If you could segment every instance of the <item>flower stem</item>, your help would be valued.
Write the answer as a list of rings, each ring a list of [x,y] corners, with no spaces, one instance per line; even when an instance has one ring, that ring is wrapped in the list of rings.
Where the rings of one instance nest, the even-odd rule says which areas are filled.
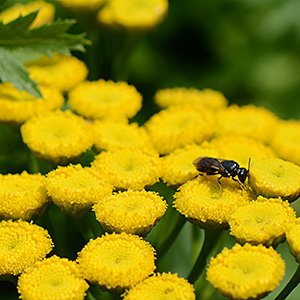
[[[90,225],[87,219],[87,217],[85,214],[84,216],[79,218],[73,217],[73,220],[85,240],[85,241],[89,241],[91,239],[95,239],[95,235],[92,230]]]
[[[182,215],[178,215],[178,217],[175,225],[172,231],[169,235],[162,243],[158,248],[157,251],[157,257],[159,261],[167,252],[170,248],[174,242],[180,231],[183,227],[186,221],[186,217],[185,219]]]
[[[197,259],[188,277],[189,282],[193,283],[199,278],[203,271],[206,265],[207,261],[208,254],[210,253],[218,239],[219,235],[220,235],[221,231],[209,229],[205,229],[204,239],[201,250]]]
[[[278,295],[275,299],[276,300],[282,300],[286,299],[286,298],[293,290],[299,283],[300,281],[300,264],[294,274],[290,280],[283,289]]]

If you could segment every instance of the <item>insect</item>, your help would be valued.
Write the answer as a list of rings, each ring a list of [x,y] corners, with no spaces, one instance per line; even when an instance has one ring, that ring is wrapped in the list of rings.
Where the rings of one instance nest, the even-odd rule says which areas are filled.
[[[231,177],[235,181],[236,181],[243,187],[244,182],[245,182],[249,172],[246,168],[240,167],[238,163],[232,160],[227,160],[214,158],[210,157],[202,156],[195,159],[193,163],[196,168],[201,174],[198,175],[215,175],[219,174],[220,175],[217,179],[222,191],[220,180],[223,177]],[[249,157],[248,170],[250,165],[250,159]]]

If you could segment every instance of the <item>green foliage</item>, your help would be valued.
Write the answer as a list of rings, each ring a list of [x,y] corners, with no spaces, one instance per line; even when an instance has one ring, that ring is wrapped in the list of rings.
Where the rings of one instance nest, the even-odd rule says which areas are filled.
[[[85,34],[70,34],[65,32],[77,21],[68,19],[66,20],[58,20],[46,25],[34,29],[30,29],[30,26],[36,17],[38,12],[34,12],[25,16],[21,16],[17,19],[7,24],[0,22],[0,78],[2,82],[10,81],[18,90],[25,90],[38,98],[42,96],[37,85],[29,76],[29,75],[19,58],[23,52],[27,53],[30,52],[51,55],[55,52],[69,55],[71,50],[84,51],[84,46],[91,44],[88,40],[84,38]]]

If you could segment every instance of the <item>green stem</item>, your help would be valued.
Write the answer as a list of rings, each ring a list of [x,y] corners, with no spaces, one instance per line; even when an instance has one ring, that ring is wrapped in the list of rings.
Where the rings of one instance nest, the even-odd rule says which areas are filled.
[[[79,218],[73,217],[73,220],[74,222],[77,226],[79,230],[86,242],[90,240],[91,239],[95,239],[95,235],[92,230],[90,225],[87,219],[87,217],[85,214],[83,217]]]
[[[185,219],[182,215],[178,215],[178,217],[175,225],[172,231],[169,235],[162,243],[158,248],[157,251],[157,257],[159,261],[167,252],[170,248],[174,242],[180,231],[183,227],[186,221],[186,217]]]
[[[300,281],[300,264],[294,274],[290,280],[279,294],[275,299],[276,300],[282,300],[286,299],[286,298],[293,290],[299,283]]]
[[[207,258],[213,247],[217,241],[221,231],[213,230],[209,229],[205,229],[204,241],[203,242],[201,250],[197,259],[193,267],[193,268],[188,277],[189,282],[193,283],[199,278],[203,271],[205,267],[207,262]]]

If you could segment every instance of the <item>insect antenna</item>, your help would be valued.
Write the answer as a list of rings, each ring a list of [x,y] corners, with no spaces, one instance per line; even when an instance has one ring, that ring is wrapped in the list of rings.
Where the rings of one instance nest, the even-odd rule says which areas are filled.
[[[248,186],[249,184],[250,170],[250,168],[251,159],[249,156],[248,167]]]

